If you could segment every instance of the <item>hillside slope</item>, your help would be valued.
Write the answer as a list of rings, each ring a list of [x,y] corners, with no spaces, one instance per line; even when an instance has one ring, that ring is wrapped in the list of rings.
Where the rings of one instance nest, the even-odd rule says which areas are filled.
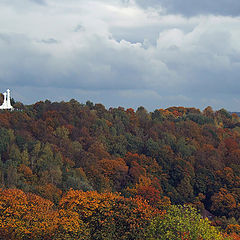
[[[240,211],[240,118],[235,114],[230,114],[224,109],[215,112],[209,107],[202,112],[194,108],[173,107],[166,109],[158,109],[153,112],[149,113],[143,107],[139,107],[136,112],[132,109],[114,108],[107,109],[102,105],[89,102],[82,104],[74,100],[68,102],[53,103],[47,101],[25,106],[19,103],[14,104],[18,110],[12,112],[0,111],[0,184],[2,188],[16,188],[39,195],[57,204],[62,195],[70,189],[88,191],[95,190],[99,192],[119,192],[126,197],[141,196],[153,206],[157,205],[161,199],[168,197],[173,204],[191,203],[201,209],[206,209],[216,216],[219,224],[225,227],[230,223],[237,225]]]

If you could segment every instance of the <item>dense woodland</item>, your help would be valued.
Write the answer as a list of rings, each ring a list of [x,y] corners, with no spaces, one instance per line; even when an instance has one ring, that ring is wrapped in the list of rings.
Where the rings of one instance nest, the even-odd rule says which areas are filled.
[[[149,112],[141,106],[137,110],[120,108],[107,109],[101,104],[94,104],[89,101],[83,104],[76,101],[53,103],[46,101],[27,106],[18,102],[14,103],[15,111],[0,111],[0,237],[6,239],[140,239],[239,239],[240,229],[240,119],[237,114],[231,114],[223,109],[214,112],[210,106],[202,111],[194,108],[174,107]],[[167,236],[165,229],[174,229]],[[210,218],[204,220],[201,215]]]

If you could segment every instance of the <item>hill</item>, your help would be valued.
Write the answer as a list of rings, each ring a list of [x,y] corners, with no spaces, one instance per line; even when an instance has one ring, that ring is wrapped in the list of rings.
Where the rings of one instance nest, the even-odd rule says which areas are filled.
[[[136,111],[120,107],[107,109],[101,104],[94,104],[88,100],[85,105],[73,100],[69,102],[52,103],[48,100],[27,106],[20,103],[14,103],[17,110],[12,112],[0,111],[0,187],[9,189],[16,188],[22,190],[25,194],[33,193],[58,205],[60,198],[70,190],[96,191],[100,193],[121,193],[124,198],[134,197],[140,197],[153,207],[159,206],[159,202],[169,199],[172,204],[184,204],[189,203],[203,211],[207,210],[215,217],[214,222],[226,229],[231,225],[237,233],[240,214],[240,119],[237,114],[231,114],[224,109],[214,112],[209,106],[202,112],[196,108],[173,107],[165,109],[158,109],[150,113],[141,106]]]

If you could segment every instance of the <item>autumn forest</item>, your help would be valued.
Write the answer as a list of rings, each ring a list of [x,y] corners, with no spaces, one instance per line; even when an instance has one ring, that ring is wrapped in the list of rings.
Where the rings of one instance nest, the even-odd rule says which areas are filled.
[[[240,239],[240,117],[223,109],[215,111],[210,107],[200,110],[195,108],[173,107],[148,112],[143,106],[136,110],[119,107],[106,109],[102,104],[95,104],[89,101],[82,104],[73,99],[68,102],[38,102],[32,105],[24,105],[19,102],[13,103],[15,111],[0,111],[0,239],[47,239],[120,240],[146,240],[169,239],[194,240]]]

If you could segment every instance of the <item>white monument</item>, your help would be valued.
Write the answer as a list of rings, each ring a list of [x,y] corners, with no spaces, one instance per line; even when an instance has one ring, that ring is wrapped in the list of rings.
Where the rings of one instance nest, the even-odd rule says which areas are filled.
[[[10,96],[10,90],[8,89],[6,90],[8,91],[3,93],[4,97],[4,99],[3,103],[0,107],[0,109],[14,110],[13,109],[12,105],[11,107]]]

